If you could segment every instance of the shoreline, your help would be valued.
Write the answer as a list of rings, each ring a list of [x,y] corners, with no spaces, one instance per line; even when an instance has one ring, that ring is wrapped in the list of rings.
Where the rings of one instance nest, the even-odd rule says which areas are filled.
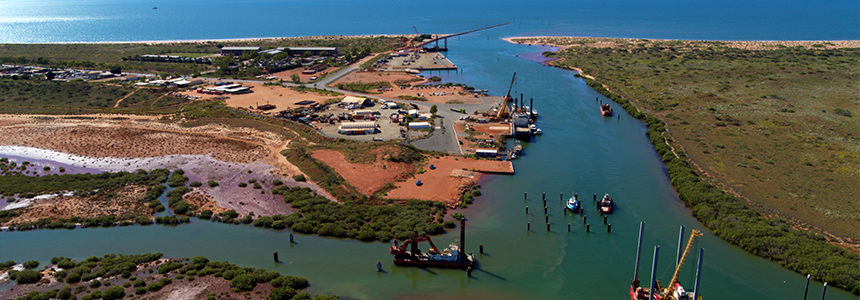
[[[402,37],[416,36],[413,34],[370,34],[366,35],[330,35],[308,36],[286,37],[264,37],[242,38],[199,39],[177,40],[157,40],[135,41],[105,41],[87,42],[83,41],[69,42],[56,42],[34,43],[0,43],[1,44],[29,44],[33,45],[42,44],[147,44],[151,45],[184,43],[195,44],[203,44],[213,42],[244,42],[263,41],[286,40],[303,40],[324,39],[347,38],[362,38],[385,37]]]
[[[751,50],[767,50],[778,49],[780,45],[790,47],[801,46],[807,48],[813,48],[813,45],[820,44],[826,44],[820,49],[853,48],[860,48],[860,40],[823,40],[807,41],[797,40],[775,41],[755,41],[751,40],[747,41],[741,40],[736,41],[716,40],[699,40],[665,39],[625,38],[589,37],[563,36],[514,36],[502,38],[505,41],[514,44],[529,44],[558,47],[562,50],[581,44],[604,44],[598,46],[607,47],[612,47],[619,43],[630,43],[635,41],[644,42],[686,42],[709,43],[722,43],[729,47]]]

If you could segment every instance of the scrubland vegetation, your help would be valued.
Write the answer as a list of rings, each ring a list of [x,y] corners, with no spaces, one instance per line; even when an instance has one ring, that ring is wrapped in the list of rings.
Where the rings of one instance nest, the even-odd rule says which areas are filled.
[[[860,293],[860,255],[836,246],[842,239],[857,242],[858,218],[850,217],[860,213],[856,200],[858,155],[855,150],[857,121],[846,108],[856,101],[857,66],[860,49],[793,48],[783,47],[776,50],[746,50],[729,47],[718,42],[654,41],[643,40],[610,47],[591,47],[587,41],[551,55],[560,58],[551,64],[564,68],[581,68],[586,76],[586,83],[605,96],[621,104],[629,114],[647,123],[647,134],[658,153],[668,165],[668,174],[680,197],[702,223],[723,239],[757,255],[773,260],[790,269],[839,286],[856,294]],[[837,237],[821,234],[821,229],[841,235]],[[744,198],[728,193],[726,189],[739,192]]]

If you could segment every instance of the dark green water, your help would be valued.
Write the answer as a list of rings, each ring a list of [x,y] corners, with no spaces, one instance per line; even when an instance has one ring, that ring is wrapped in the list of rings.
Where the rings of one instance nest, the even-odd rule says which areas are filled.
[[[477,254],[478,244],[485,245],[485,254],[478,256],[480,266],[469,279],[463,271],[393,267],[385,244],[296,235],[296,244],[288,243],[288,233],[193,220],[191,224],[172,228],[156,226],[100,229],[52,230],[0,233],[0,261],[48,260],[54,256],[67,256],[77,259],[108,253],[162,252],[169,257],[205,256],[246,266],[261,267],[308,278],[312,285],[309,291],[362,299],[414,298],[455,299],[626,299],[633,270],[639,221],[647,221],[639,279],[648,282],[654,245],[661,245],[658,278],[667,283],[673,273],[679,226],[686,225],[688,235],[691,229],[704,229],[678,199],[665,174],[665,169],[645,136],[645,125],[624,114],[622,109],[613,103],[616,112],[622,112],[621,119],[600,117],[595,99],[599,95],[568,71],[551,68],[518,57],[542,49],[508,44],[499,40],[505,29],[450,40],[448,57],[463,69],[461,73],[441,73],[447,78],[500,94],[507,88],[512,71],[518,71],[517,92],[534,99],[541,116],[538,124],[544,134],[524,145],[526,154],[515,162],[516,176],[488,176],[482,181],[483,193],[469,209],[462,211],[468,218],[466,250]],[[701,287],[704,299],[802,299],[805,277],[731,246],[705,230],[696,247],[706,248]],[[592,205],[591,193],[610,193],[616,201],[616,211],[611,215],[612,233],[607,233]],[[558,194],[569,197],[572,190],[580,193],[592,230],[587,234],[579,216],[565,215]],[[680,280],[691,291],[696,259],[694,254],[689,260]],[[435,244],[443,247],[459,236],[457,230],[434,238]],[[857,299],[847,292],[830,287],[826,299]],[[546,192],[551,231],[546,231],[540,193]],[[809,299],[820,299],[821,283],[812,283]],[[375,261],[383,261],[385,273],[375,272]],[[282,265],[272,262],[273,251],[279,252]],[[525,230],[528,222],[532,223],[531,231]],[[530,215],[524,213],[528,204]]]

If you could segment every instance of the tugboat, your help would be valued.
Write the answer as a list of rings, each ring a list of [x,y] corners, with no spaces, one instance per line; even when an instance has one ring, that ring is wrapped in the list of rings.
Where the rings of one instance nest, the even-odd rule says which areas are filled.
[[[605,195],[598,203],[599,212],[602,214],[608,214],[612,213],[613,207],[613,201],[611,197],[607,194],[605,194]]]
[[[609,117],[613,116],[613,112],[611,106],[608,104],[601,104],[600,107],[601,114],[604,116],[609,116]]]
[[[398,246],[395,239],[390,249],[390,254],[394,255],[393,263],[398,266],[436,267],[443,268],[458,268],[470,270],[475,268],[476,258],[474,254],[466,254],[464,250],[465,220],[461,220],[461,236],[459,245],[455,242],[450,244],[448,248],[440,251],[435,246],[429,236],[426,235],[419,237],[416,231],[413,234],[413,238],[405,241],[402,245]],[[422,253],[418,248],[417,243],[427,241],[431,247],[427,253]]]
[[[693,230],[683,253],[679,258],[671,280],[669,286],[664,289],[654,277],[657,261],[657,256],[659,252],[659,246],[655,246],[654,257],[651,282],[648,287],[640,287],[640,282],[638,278],[638,273],[641,250],[642,238],[645,222],[641,222],[637,250],[636,262],[633,280],[630,287],[630,292],[631,300],[644,300],[648,299],[665,300],[701,300],[698,289],[702,263],[702,257],[704,249],[700,249],[699,258],[696,275],[695,288],[694,292],[687,292],[678,280],[686,260],[693,246],[694,240],[703,234],[698,230]],[[679,242],[679,253],[683,235],[683,225],[681,228],[681,235]]]
[[[579,212],[581,208],[579,198],[578,200],[578,196],[575,192],[569,199],[566,205],[567,209],[573,212]]]

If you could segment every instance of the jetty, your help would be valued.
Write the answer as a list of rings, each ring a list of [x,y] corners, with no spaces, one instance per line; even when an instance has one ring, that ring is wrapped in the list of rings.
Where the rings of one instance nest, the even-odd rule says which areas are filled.
[[[504,26],[510,23],[503,23],[476,29],[467,31],[448,35],[444,35],[438,36],[427,41],[421,43],[416,46],[420,47],[424,47],[429,44],[435,43],[435,46],[429,49],[434,49],[438,51],[447,51],[447,39],[450,38],[459,36],[479,31],[490,29],[497,27]],[[444,47],[439,47],[439,42],[441,39],[444,43]]]

